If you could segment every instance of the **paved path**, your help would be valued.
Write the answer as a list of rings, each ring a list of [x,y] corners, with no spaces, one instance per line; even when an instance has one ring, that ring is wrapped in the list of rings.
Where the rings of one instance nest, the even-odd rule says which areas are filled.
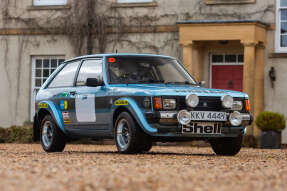
[[[275,150],[243,149],[236,157],[221,157],[215,156],[210,148],[174,147],[153,147],[150,153],[137,155],[121,155],[117,154],[114,146],[80,145],[68,145],[63,153],[49,154],[45,153],[38,144],[27,145],[7,144],[0,144],[0,191],[19,190],[23,191],[28,190],[78,190],[82,191],[89,190],[106,190],[110,191],[125,190],[160,190],[164,191],[169,190],[173,191],[182,190],[217,190],[222,191],[226,190],[230,191],[243,190],[287,190],[287,150]]]

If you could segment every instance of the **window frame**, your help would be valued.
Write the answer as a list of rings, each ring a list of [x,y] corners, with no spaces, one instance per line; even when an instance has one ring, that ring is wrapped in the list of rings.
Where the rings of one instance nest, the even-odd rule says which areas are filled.
[[[33,118],[35,114],[35,100],[37,92],[38,91],[42,88],[46,87],[46,85],[49,81],[50,79],[48,78],[52,77],[52,73],[50,73],[50,75],[45,82],[42,83],[41,86],[37,86],[36,83],[36,79],[41,79],[41,83],[43,78],[45,78],[43,75],[43,69],[45,69],[43,64],[42,62],[41,67],[38,68],[36,65],[36,60],[42,60],[48,59],[49,61],[49,68],[45,68],[50,70],[55,69],[55,74],[58,73],[57,70],[61,70],[61,66],[62,68],[65,64],[65,55],[31,55],[31,78],[30,101],[30,119],[31,121],[35,120]],[[54,59],[58,61],[57,66],[56,68],[51,66],[51,60],[53,60]],[[37,69],[41,69],[41,77],[37,77],[36,75],[36,71]],[[60,60],[63,60],[63,62],[60,62]]]
[[[65,1],[65,3],[56,4],[58,3],[55,4],[53,4],[45,3],[46,2],[51,2],[48,0],[44,0],[44,2],[43,4],[40,3],[40,4],[35,3],[35,1],[40,1],[38,0],[32,0],[32,6],[36,7],[51,6],[67,6],[69,1],[70,0],[62,0],[60,1]],[[56,2],[56,0],[53,1]]]
[[[276,11],[276,24],[275,41],[275,52],[278,53],[287,53],[287,47],[281,47],[281,11],[282,9],[286,9],[287,11],[287,6],[283,7],[280,6],[280,0],[275,1],[277,2]],[[287,34],[286,35],[287,37]]]
[[[82,59],[78,69],[75,76],[74,83],[74,87],[86,87],[88,86],[84,85],[80,85],[78,86],[77,83],[78,78],[80,73],[81,68],[85,61],[90,60],[99,60],[101,61],[102,73],[101,71],[102,75],[101,77],[104,82],[104,59],[99,57],[95,57],[95,58]]]

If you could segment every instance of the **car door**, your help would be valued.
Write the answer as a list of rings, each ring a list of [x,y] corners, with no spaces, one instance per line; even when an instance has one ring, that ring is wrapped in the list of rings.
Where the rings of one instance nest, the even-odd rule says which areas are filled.
[[[105,90],[103,86],[93,87],[87,87],[86,82],[88,78],[96,78],[99,80],[103,80],[103,66],[102,59],[87,59],[83,61],[77,76],[76,81],[75,107],[75,114],[78,127],[82,129],[95,130],[107,130],[108,125],[107,121],[107,117],[105,117],[106,113],[101,110],[103,98],[105,97]]]

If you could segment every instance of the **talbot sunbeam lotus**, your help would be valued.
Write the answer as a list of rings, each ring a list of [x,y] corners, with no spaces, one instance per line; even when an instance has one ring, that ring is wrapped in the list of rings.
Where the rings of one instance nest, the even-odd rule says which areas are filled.
[[[104,139],[114,139],[119,153],[141,153],[150,151],[153,142],[173,142],[199,140],[204,140],[210,143],[212,148],[217,155],[235,155],[240,151],[245,127],[251,124],[253,119],[250,113],[250,106],[247,94],[241,92],[204,88],[202,82],[198,83],[185,69],[179,61],[172,57],[156,55],[134,54],[103,54],[78,57],[64,62],[45,82],[37,94],[36,99],[36,113],[34,119],[34,140],[40,140],[43,149],[47,152],[62,152],[68,141],[81,138]]]

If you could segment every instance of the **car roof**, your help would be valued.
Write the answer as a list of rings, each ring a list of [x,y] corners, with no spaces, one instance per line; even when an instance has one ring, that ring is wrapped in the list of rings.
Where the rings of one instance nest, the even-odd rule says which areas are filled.
[[[161,57],[170,58],[174,59],[174,57],[162,55],[150,54],[144,54],[128,53],[110,53],[108,54],[99,54],[85,55],[78,57],[67,60],[64,62],[69,62],[81,59],[88,58],[102,57],[115,56],[139,56],[146,57],[144,56],[149,57]]]

